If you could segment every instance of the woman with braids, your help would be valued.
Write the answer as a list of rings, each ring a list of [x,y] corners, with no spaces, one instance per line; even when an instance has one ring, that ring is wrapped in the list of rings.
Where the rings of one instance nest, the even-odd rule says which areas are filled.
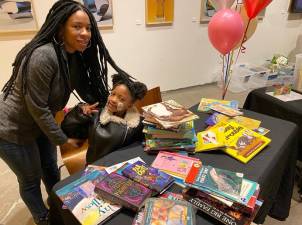
[[[113,88],[108,98],[107,103],[100,113],[94,114],[94,116],[84,116],[91,114],[91,107],[86,104],[80,104],[74,108],[66,115],[62,124],[62,128],[67,135],[68,136],[74,138],[88,138],[88,143],[89,145],[86,157],[86,163],[90,164],[107,154],[117,149],[125,146],[137,141],[142,140],[143,136],[142,129],[143,127],[141,121],[140,115],[134,104],[137,100],[141,99],[145,96],[147,89],[145,84],[138,82],[123,74],[116,74],[112,76]]]
[[[75,90],[85,102],[92,104],[98,101],[100,106],[105,106],[109,93],[107,82],[107,62],[119,73],[129,76],[117,66],[109,55],[98,30],[96,22],[92,14],[80,3],[69,0],[59,0],[51,8],[42,27],[33,39],[20,50],[14,62],[12,76],[3,88],[0,98],[0,156],[12,170],[16,174],[19,185],[20,195],[30,211],[36,224],[48,224],[48,211],[42,199],[40,184],[42,178],[48,194],[55,183],[59,181],[59,173],[57,165],[56,145],[68,145],[79,146],[80,140],[68,138],[55,122],[54,115],[66,105],[72,91]],[[93,109],[96,104],[89,107]]]

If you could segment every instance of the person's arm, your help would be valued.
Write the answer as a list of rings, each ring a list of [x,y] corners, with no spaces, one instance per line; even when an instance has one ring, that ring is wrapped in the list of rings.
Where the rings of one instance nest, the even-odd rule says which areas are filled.
[[[43,132],[50,140],[53,144],[57,145],[61,145],[67,142],[68,140],[67,136],[63,132],[57,124],[53,115],[49,108],[48,101],[51,86],[51,82],[56,73],[59,73],[59,68],[58,64],[56,60],[56,56],[55,52],[48,51],[45,49],[36,49],[33,53],[29,62],[28,69],[27,84],[26,93],[24,97],[27,108],[34,120]]]

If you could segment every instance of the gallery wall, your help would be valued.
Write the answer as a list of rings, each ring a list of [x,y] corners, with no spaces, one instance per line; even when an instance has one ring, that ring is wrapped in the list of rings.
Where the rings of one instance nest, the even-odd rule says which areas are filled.
[[[101,31],[104,41],[116,63],[131,74],[151,87],[159,85],[163,91],[213,82],[216,78],[213,72],[220,67],[220,59],[219,55],[209,42],[207,34],[207,24],[199,24],[201,0],[175,0],[174,22],[172,26],[145,27],[145,0],[113,0],[114,26],[112,30]],[[260,63],[269,58],[275,53],[288,54],[295,48],[297,37],[301,33],[302,23],[301,19],[289,21],[287,12],[289,0],[274,0],[267,8],[264,19],[260,22],[254,35],[246,44],[246,53],[240,56],[239,61],[243,62]],[[32,36],[19,34],[0,36],[0,86],[2,87],[11,74],[12,69],[11,65],[17,53],[25,43],[29,41]],[[55,0],[34,0],[38,25],[41,26],[49,9]]]

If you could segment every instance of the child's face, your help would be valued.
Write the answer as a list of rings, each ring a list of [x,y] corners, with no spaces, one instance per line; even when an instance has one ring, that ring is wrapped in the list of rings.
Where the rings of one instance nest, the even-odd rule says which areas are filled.
[[[133,103],[131,94],[128,88],[124,84],[120,84],[120,85],[115,86],[108,98],[107,105],[107,109],[112,113],[120,112],[124,112],[128,110],[132,105]]]

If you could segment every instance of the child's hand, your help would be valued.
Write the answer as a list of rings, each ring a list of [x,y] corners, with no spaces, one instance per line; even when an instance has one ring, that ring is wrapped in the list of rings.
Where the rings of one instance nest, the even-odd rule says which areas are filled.
[[[99,103],[97,102],[91,105],[87,104],[81,105],[81,106],[83,113],[83,114],[88,115],[90,115],[95,112],[99,112],[98,111],[97,107]]]

